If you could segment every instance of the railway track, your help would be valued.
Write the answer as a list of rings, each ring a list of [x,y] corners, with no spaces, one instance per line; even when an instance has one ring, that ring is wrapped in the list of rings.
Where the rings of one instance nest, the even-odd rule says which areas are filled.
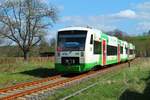
[[[115,65],[115,67],[112,67],[95,70],[85,73],[84,73],[80,75],[68,76],[70,77],[63,75],[58,75],[41,80],[30,82],[23,83],[15,85],[16,86],[11,86],[6,88],[0,89],[0,100],[17,100],[15,99],[19,100],[23,100],[28,99],[26,98],[31,96],[29,95],[38,95],[38,93],[43,93],[47,91],[52,91],[59,88],[70,85],[73,83],[82,81],[83,80],[89,79],[89,78],[97,76],[99,74],[103,74],[110,71],[114,70],[118,68],[122,68],[122,66],[120,65]]]

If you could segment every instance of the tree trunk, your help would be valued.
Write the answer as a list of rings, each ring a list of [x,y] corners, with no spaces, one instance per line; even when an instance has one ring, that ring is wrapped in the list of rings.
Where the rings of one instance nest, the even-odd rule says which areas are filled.
[[[23,51],[24,55],[24,61],[28,61],[29,55],[29,51]]]

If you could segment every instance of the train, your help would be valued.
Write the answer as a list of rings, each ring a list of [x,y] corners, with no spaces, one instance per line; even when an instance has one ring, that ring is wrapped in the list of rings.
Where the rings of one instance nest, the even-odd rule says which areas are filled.
[[[88,27],[68,27],[58,30],[57,35],[56,44],[55,63],[55,67],[56,71],[63,73],[80,73],[88,71],[92,69],[96,66],[102,67],[105,66],[122,62],[129,61],[135,58],[135,47],[133,44],[123,40],[118,39],[117,37],[108,35],[103,32],[100,30]]]

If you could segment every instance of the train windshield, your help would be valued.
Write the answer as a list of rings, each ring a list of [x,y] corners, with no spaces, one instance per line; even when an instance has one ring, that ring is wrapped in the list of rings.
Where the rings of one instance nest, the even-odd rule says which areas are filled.
[[[62,31],[58,32],[58,44],[57,42],[58,46],[57,48],[58,50],[59,51],[84,51],[85,47],[85,43],[87,32],[88,31],[80,31],[74,30],[72,31]]]

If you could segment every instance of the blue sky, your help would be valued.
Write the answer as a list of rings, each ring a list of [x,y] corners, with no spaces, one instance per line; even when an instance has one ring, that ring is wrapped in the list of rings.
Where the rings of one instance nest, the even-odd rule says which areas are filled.
[[[149,30],[150,28],[150,0],[43,0],[44,2],[53,4],[54,5],[58,7],[60,13],[59,14],[59,21],[55,24],[54,25],[52,29],[51,28],[52,33],[55,33],[58,29],[63,28],[69,26],[86,26],[88,25],[92,27],[106,31],[110,31],[115,29],[119,29],[126,32],[131,35],[136,35]]]

